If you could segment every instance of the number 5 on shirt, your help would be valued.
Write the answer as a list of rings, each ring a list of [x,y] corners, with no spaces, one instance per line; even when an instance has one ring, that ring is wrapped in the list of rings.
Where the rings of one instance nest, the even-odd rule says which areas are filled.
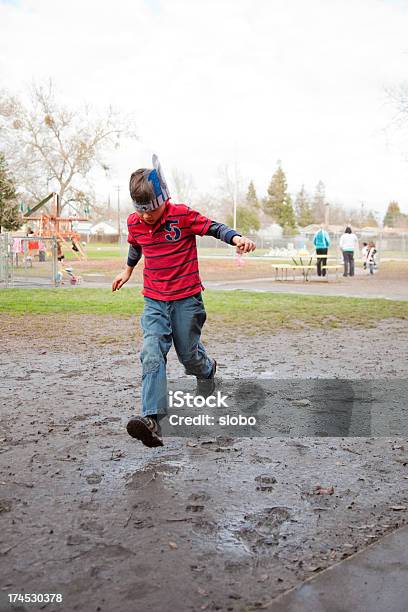
[[[165,239],[168,241],[176,241],[180,238],[181,234],[181,230],[177,226],[179,222],[178,220],[170,220],[165,222],[165,229],[167,233],[165,235]]]

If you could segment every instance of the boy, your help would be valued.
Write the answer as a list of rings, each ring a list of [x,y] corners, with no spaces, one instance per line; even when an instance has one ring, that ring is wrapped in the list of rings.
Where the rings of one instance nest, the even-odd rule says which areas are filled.
[[[144,256],[144,310],[141,320],[144,338],[141,355],[142,369],[142,416],[132,417],[127,426],[128,434],[150,447],[163,446],[159,421],[167,412],[166,357],[173,341],[179,361],[184,365],[186,374],[197,376],[197,394],[208,396],[213,392],[215,385],[216,362],[208,356],[200,341],[201,331],[206,318],[206,314],[201,294],[203,288],[199,275],[195,235],[209,235],[235,245],[241,254],[255,250],[255,244],[227,226],[214,222],[183,204],[171,204],[169,193],[157,156],[153,155],[153,169],[139,169],[131,175],[129,189],[136,212],[128,216],[128,241],[130,245],[126,269],[113,280],[112,291],[120,289],[129,279],[143,252]]]

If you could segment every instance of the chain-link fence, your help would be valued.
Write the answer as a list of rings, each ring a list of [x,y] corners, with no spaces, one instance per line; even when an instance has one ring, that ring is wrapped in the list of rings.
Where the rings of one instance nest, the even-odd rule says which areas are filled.
[[[11,255],[9,247],[9,242],[10,238],[8,233],[2,233],[0,236],[0,288],[5,288],[9,287],[12,279],[12,266]]]
[[[269,256],[281,257],[285,255],[289,255],[292,251],[306,250],[310,252],[314,252],[315,248],[313,244],[313,235],[279,236],[264,236],[247,234],[247,236],[255,242],[258,247],[253,256]],[[381,232],[375,235],[373,234],[367,235],[356,230],[361,249],[364,242],[374,241],[378,254],[378,258],[395,259],[408,259],[408,235],[391,236]],[[233,254],[227,244],[207,236],[198,239],[198,247],[201,255],[210,254],[217,256],[227,256]],[[333,255],[340,255],[339,241],[342,234],[334,235],[330,235],[331,243],[330,250]]]
[[[56,286],[58,278],[57,271],[57,238],[12,236],[11,234],[0,234],[0,287],[39,287]]]

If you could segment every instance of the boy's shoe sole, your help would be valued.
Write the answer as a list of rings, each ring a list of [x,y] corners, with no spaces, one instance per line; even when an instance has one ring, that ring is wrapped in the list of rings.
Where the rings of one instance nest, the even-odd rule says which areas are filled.
[[[217,367],[217,363],[215,359],[214,360],[212,372],[209,378],[205,379],[197,379],[197,383],[196,394],[197,396],[201,396],[206,398],[212,395],[215,389],[215,376]]]
[[[130,436],[139,440],[145,445],[149,447],[158,447],[163,446],[163,442],[159,435],[153,430],[152,425],[157,427],[157,426],[153,419],[146,417],[132,417],[127,424],[127,431]]]

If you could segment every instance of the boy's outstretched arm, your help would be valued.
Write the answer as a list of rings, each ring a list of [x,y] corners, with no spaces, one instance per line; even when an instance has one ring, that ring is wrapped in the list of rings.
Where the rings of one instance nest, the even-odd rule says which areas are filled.
[[[233,229],[224,224],[213,221],[212,222],[205,234],[221,240],[229,244],[237,246],[237,252],[242,253],[247,253],[256,249],[255,243],[251,240],[240,234]]]
[[[129,248],[127,262],[125,269],[118,275],[117,275],[112,284],[112,291],[119,290],[130,278],[133,272],[134,267],[136,266],[142,255],[142,251],[141,247],[136,247],[130,244]]]

